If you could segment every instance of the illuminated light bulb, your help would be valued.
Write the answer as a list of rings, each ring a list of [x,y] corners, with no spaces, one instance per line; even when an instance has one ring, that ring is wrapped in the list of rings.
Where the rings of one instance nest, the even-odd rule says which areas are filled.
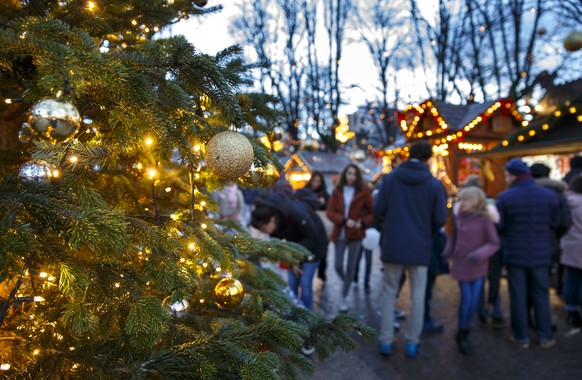
[[[132,25],[136,26],[137,25],[137,21],[135,20],[133,20],[131,21]]]
[[[549,129],[549,125],[547,124],[543,124],[542,127],[543,130],[545,130]]]
[[[556,117],[560,117],[562,113],[560,112],[562,111],[555,111],[554,114]]]
[[[55,178],[60,176],[60,171],[58,169],[54,169],[52,173],[53,177],[55,177]]]
[[[204,207],[207,205],[206,201],[201,201],[200,204],[203,208]]]
[[[432,134],[432,130],[431,132],[430,130],[426,132],[427,137],[428,136],[431,136]]]
[[[171,213],[170,218],[175,221],[178,220],[178,216],[176,214],[172,214]]]
[[[523,121],[522,122],[522,126],[525,127],[529,124],[529,122],[525,120]]]
[[[205,300],[204,299],[200,299],[199,301],[201,304],[205,302]]]
[[[530,130],[529,133],[530,136],[534,136],[536,134],[535,130]]]
[[[216,270],[216,272],[221,272],[222,271],[221,267],[217,267]]]
[[[117,288],[121,287],[120,286],[120,284],[118,283],[114,283],[114,287]]]
[[[188,247],[190,250],[194,250],[196,246],[195,245],[194,243],[190,243],[189,242]],[[204,263],[203,266],[205,266]]]
[[[0,370],[6,371],[10,369],[11,367],[11,365],[7,363],[4,363],[0,365]]]
[[[47,278],[48,276],[49,275],[45,272],[40,272],[39,275],[40,278]]]
[[[153,169],[148,169],[148,176],[150,179],[154,179],[157,175],[157,171],[156,170],[152,168]]]
[[[12,99],[5,99],[5,103],[8,104],[12,104]]]
[[[196,178],[194,179],[199,179],[200,178],[200,174],[199,173],[195,173],[194,177]]]
[[[93,1],[89,1],[87,4],[87,9],[91,11],[94,11],[96,7],[96,5]]]
[[[156,32],[160,31],[159,30],[159,26],[158,28],[157,26],[152,29]]]
[[[76,163],[78,161],[78,157],[76,156],[71,156],[69,159],[70,162],[72,163]]]
[[[170,192],[173,190],[169,187],[167,187],[166,189],[165,187],[165,192],[169,193]]]
[[[207,227],[208,226],[204,223],[203,223],[200,225],[202,229],[206,229]]]
[[[577,117],[577,121],[580,122],[582,122],[582,115],[578,115]]]
[[[41,302],[45,301],[45,298],[41,296],[35,296],[34,298],[34,302]]]
[[[574,107],[570,107],[569,110],[569,112],[573,114],[576,113],[576,108]]]
[[[69,349],[69,351],[74,351],[75,349],[75,347],[74,346],[70,346]]]
[[[50,282],[53,282],[55,279],[55,277],[51,275],[52,276],[50,276],[46,279]]]
[[[518,141],[523,141],[524,140],[524,136],[520,135],[518,138]]]
[[[152,138],[150,137],[149,137],[145,139],[144,142],[147,146],[149,146],[153,145],[154,142]]]
[[[39,349],[35,349],[32,354],[35,355],[35,356],[40,354],[40,350]]]

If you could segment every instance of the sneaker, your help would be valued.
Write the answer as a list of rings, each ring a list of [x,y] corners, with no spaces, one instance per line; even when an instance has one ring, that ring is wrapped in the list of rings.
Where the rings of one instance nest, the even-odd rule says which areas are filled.
[[[392,344],[390,343],[380,343],[379,346],[379,350],[380,354],[386,356],[390,356],[392,353]]]
[[[508,336],[508,340],[515,345],[520,348],[525,349],[529,348],[529,342],[525,341],[520,341],[516,339],[513,335],[514,334],[511,334]]]
[[[493,317],[493,323],[492,325],[494,329],[501,329],[507,327],[507,324],[504,318],[502,317]]]
[[[443,333],[444,329],[443,325],[436,323],[434,320],[430,319],[425,322],[423,326],[423,332],[426,333],[438,334]]]
[[[344,299],[343,299],[340,304],[339,309],[340,312],[347,312],[349,309],[349,307],[346,300]]]
[[[394,314],[396,319],[406,319],[406,312],[404,310],[396,309],[395,308]]]
[[[555,346],[556,342],[555,338],[550,340],[546,340],[540,341],[540,347],[544,349],[548,349],[554,346]]]
[[[405,346],[405,356],[411,358],[415,358],[418,354],[419,349],[417,344],[409,342],[407,342]]]

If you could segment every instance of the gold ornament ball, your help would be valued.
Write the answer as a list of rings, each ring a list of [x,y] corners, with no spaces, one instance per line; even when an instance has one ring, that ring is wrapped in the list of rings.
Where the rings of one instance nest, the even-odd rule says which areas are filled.
[[[284,129],[281,127],[274,127],[272,131],[268,132],[268,136],[271,141],[278,141],[282,139],[284,135]]]
[[[240,304],[244,297],[244,288],[241,282],[235,279],[229,278],[224,278],[217,283],[214,290],[214,295],[216,302],[220,307],[229,308],[229,309],[234,308]]]
[[[280,174],[276,166],[270,163],[264,167],[263,171],[263,175],[261,177],[259,182],[259,186],[263,188],[269,188],[273,186],[278,180],[280,176]]]
[[[36,182],[41,183],[48,184],[55,175],[56,167],[53,165],[45,161],[36,159],[28,162],[23,165],[20,169],[19,174],[19,178],[26,182]]]
[[[249,171],[253,162],[254,154],[252,146],[248,139],[243,135],[237,132],[231,131],[226,131],[217,134],[210,140],[206,146],[204,157],[208,167],[214,174],[220,178],[233,181],[240,177]]]
[[[163,300],[162,304],[173,318],[178,319],[183,319],[189,314],[190,310],[190,305],[188,301],[184,299],[176,301],[172,301],[172,296],[168,296]]]
[[[564,40],[564,46],[566,50],[571,52],[576,51],[582,48],[582,32],[578,31],[572,31]]]
[[[258,167],[253,164],[247,173],[240,177],[239,180],[244,184],[248,186],[259,186],[259,184],[264,172],[264,170],[262,167]]]
[[[319,150],[320,146],[319,142],[316,140],[309,138],[305,140],[304,140],[302,144],[301,145],[301,150],[311,151],[315,152]]]
[[[81,121],[81,117],[77,109],[70,103],[53,99],[44,99],[34,105],[31,110],[29,116],[28,123],[32,131],[37,135],[53,143],[64,142],[76,134],[79,129]]]

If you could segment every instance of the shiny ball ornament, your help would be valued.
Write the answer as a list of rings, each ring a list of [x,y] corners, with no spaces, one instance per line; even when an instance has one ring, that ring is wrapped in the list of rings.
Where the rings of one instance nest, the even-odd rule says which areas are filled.
[[[194,4],[199,7],[204,7],[208,2],[208,0],[194,0]]]
[[[351,153],[351,157],[354,161],[362,163],[366,158],[366,154],[363,150],[359,149],[356,150],[355,150]]]
[[[226,131],[217,134],[210,140],[206,146],[204,157],[208,167],[214,174],[220,178],[233,181],[247,173],[251,167],[254,158],[254,154],[252,146],[248,139],[243,135],[237,132],[231,131]]]
[[[214,290],[214,296],[217,304],[221,307],[231,309],[236,307],[240,304],[244,297],[244,290],[243,286],[241,282],[235,279],[229,278],[224,278],[217,283]]]
[[[582,48],[582,32],[578,31],[573,31],[565,38],[563,43],[566,50],[571,52],[576,51]]]
[[[82,119],[77,109],[70,103],[53,99],[44,99],[33,106],[30,112],[28,123],[32,131],[39,136],[53,143],[64,142],[78,132],[80,125]]]
[[[319,150],[320,146],[319,142],[316,140],[310,138],[303,141],[300,147],[301,149],[302,150],[315,152]]]
[[[251,187],[255,186],[259,186],[259,183],[263,175],[264,171],[262,167],[258,167],[253,164],[247,173],[240,177],[239,181],[246,185]]]
[[[190,303],[184,299],[176,301],[172,301],[172,296],[168,296],[163,300],[162,304],[172,317],[176,319],[183,319],[189,314],[190,310]]]
[[[278,141],[282,139],[285,133],[283,128],[281,127],[276,127],[272,129],[274,130],[268,132],[268,136],[271,141]]]
[[[26,182],[50,183],[51,179],[55,177],[56,167],[53,165],[42,160],[33,160],[24,164],[20,169],[19,174],[19,178]]]
[[[259,186],[263,188],[269,188],[273,186],[277,182],[280,177],[280,174],[278,170],[275,165],[270,163],[264,167],[262,176],[259,181]]]

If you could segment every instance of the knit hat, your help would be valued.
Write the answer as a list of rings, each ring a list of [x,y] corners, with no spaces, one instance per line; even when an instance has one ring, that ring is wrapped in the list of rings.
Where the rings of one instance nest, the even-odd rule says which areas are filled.
[[[544,178],[549,177],[551,169],[546,165],[541,163],[534,163],[530,168],[531,173],[534,178]]]
[[[505,171],[506,170],[511,174],[516,175],[527,174],[531,174],[530,169],[528,166],[522,159],[518,158],[514,158],[510,160],[509,160],[505,167]]]

